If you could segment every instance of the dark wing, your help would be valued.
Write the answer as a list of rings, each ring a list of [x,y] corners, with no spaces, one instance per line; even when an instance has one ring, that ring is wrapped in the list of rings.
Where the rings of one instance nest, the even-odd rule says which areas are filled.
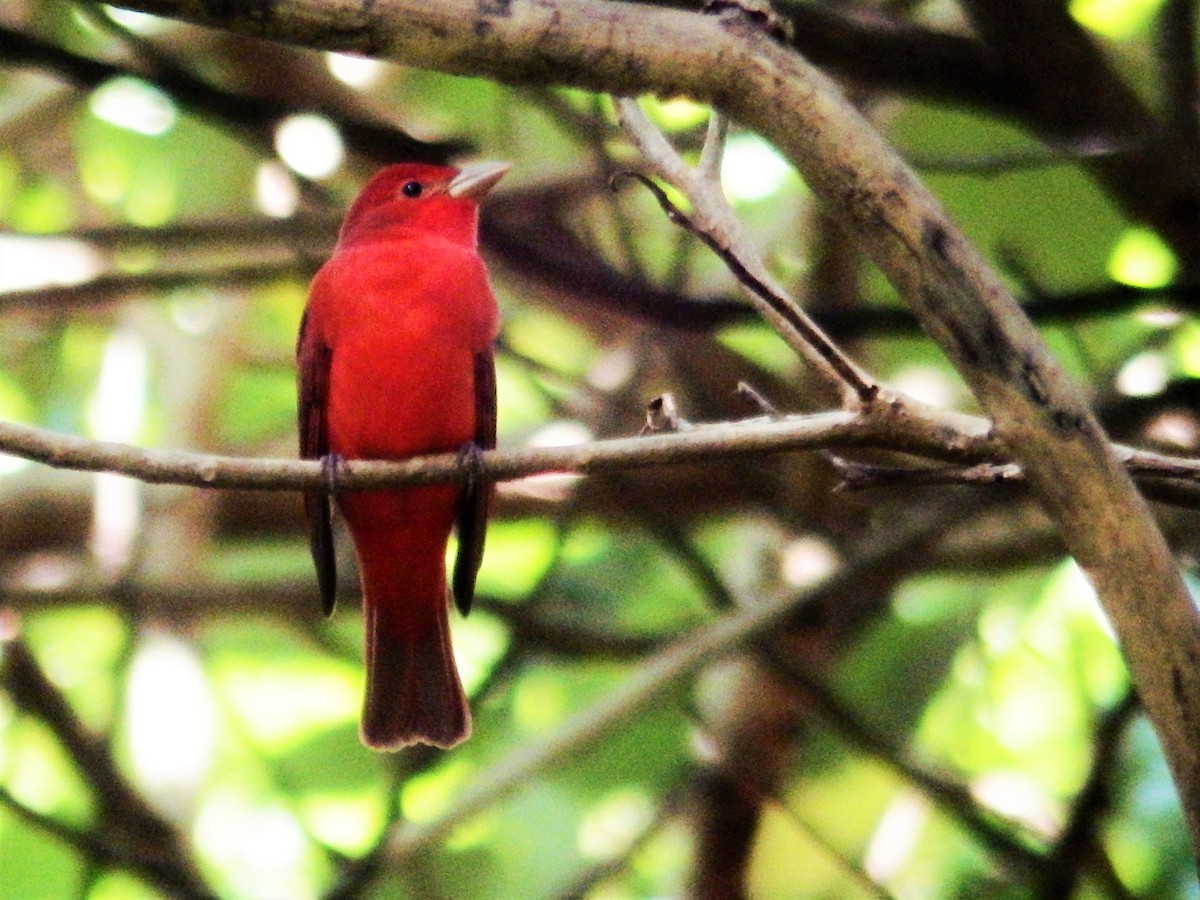
[[[459,508],[456,525],[459,542],[453,573],[452,585],[456,606],[464,616],[469,612],[474,594],[476,577],[483,557],[488,515],[493,485],[479,477],[473,476],[468,478]],[[475,452],[494,449],[496,445],[496,384],[493,354],[490,348],[486,351],[476,354],[474,360],[475,405],[476,424],[473,445],[467,452]]]
[[[299,377],[298,421],[301,458],[328,460],[328,435],[326,418],[332,350],[310,332],[307,311],[301,324],[297,350]],[[327,491],[318,489],[304,491],[304,503],[310,531],[310,549],[316,569],[323,611],[327,616],[332,613],[336,598],[336,565],[332,532],[330,499]]]

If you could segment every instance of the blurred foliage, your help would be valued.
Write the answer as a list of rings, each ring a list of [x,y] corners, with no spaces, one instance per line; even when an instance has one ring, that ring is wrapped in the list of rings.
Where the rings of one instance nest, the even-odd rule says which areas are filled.
[[[746,893],[754,897],[1163,897],[1200,896],[1172,785],[1091,588],[1024,497],[938,489],[835,495],[830,469],[810,454],[581,478],[548,475],[503,487],[472,618],[454,621],[457,653],[477,719],[472,741],[453,751],[373,755],[356,738],[362,678],[353,576],[333,619],[320,619],[297,497],[136,485],[0,459],[0,898],[147,898],[212,893],[228,898],[589,896],[598,900],[683,894],[745,855]],[[0,418],[111,440],[242,456],[295,455],[293,346],[309,277],[328,252],[340,210],[381,158],[356,143],[356,123],[373,122],[430,143],[516,164],[485,219],[485,245],[505,319],[499,364],[501,446],[637,434],[647,401],[670,389],[695,421],[745,415],[733,386],[745,379],[788,412],[817,409],[811,382],[777,337],[736,307],[711,312],[736,286],[716,259],[670,226],[647,196],[608,190],[609,174],[638,164],[603,97],[551,86],[521,89],[256,42],[65,0],[16,0],[0,13]],[[1107,287],[1164,288],[1198,269],[1089,170],[1090,148],[1053,145],[1018,115],[895,90],[886,82],[853,84],[856,97],[1028,303],[1060,360],[1088,386],[1107,425],[1122,439],[1195,452],[1200,332],[1171,292],[1108,303]],[[806,188],[769,145],[734,128],[723,170],[724,187],[773,267],[868,369],[930,402],[970,409],[971,401],[934,346],[895,313],[895,293],[823,217]],[[669,682],[647,712],[605,718],[598,733],[414,854],[398,857],[388,838],[439,821],[463,796],[645,676],[665,647],[680,646],[729,607],[814,589],[838,565],[856,572],[856,588],[745,661]],[[1070,3],[1127,81],[1149,98],[1163,94],[1153,65],[1159,2]],[[320,109],[345,144],[323,180],[300,177],[316,142],[285,148],[277,127],[296,109]],[[851,6],[864,16],[966,34],[955,3],[778,4],[793,11]],[[655,121],[694,159],[709,110],[672,98],[646,102]],[[937,537],[865,566],[866,547],[923,520]],[[625,278],[609,293],[553,269],[550,252],[563,237],[576,265]],[[1184,566],[1197,555],[1193,512],[1159,510]],[[122,783],[174,840],[134,828]],[[43,692],[18,673],[16,646],[30,650]],[[85,59],[102,59],[124,73],[89,81]],[[246,96],[277,112],[269,119],[234,114]],[[638,300],[651,286],[674,297],[669,311]],[[1103,293],[1094,310],[1069,302],[1085,289]],[[39,41],[37,53],[15,53],[17,35]],[[723,778],[738,801],[711,800]],[[763,662],[782,653],[799,672]]]

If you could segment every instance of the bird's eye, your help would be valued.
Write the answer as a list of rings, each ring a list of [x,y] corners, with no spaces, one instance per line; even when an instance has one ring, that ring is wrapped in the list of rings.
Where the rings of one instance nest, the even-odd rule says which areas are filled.
[[[410,198],[417,198],[422,194],[423,186],[419,181],[413,180],[407,182],[402,186],[401,191],[404,196]]]

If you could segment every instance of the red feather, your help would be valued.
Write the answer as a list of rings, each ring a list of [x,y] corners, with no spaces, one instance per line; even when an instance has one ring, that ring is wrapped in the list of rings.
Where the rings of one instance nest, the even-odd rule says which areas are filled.
[[[477,201],[509,168],[503,164],[462,169],[405,163],[383,169],[367,185],[348,211],[335,252],[313,281],[298,344],[300,446],[304,458],[389,459],[495,445],[495,388],[492,348],[498,326],[497,309],[477,247]],[[361,738],[371,747],[394,750],[417,742],[450,748],[470,734],[471,717],[451,652],[445,553],[452,528],[457,524],[461,538],[454,576],[457,605],[468,610],[486,530],[488,491],[474,486],[442,485],[407,489],[339,494],[337,502],[355,545],[362,579],[367,679]],[[313,554],[326,612],[332,610],[336,582],[327,495],[317,490],[306,494]]]

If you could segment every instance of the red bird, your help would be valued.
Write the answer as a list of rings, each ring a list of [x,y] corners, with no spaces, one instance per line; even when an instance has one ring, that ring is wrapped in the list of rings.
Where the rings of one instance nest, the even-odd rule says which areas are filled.
[[[313,281],[298,340],[300,451],[305,459],[398,459],[427,453],[494,448],[496,413],[493,343],[498,331],[498,310],[477,247],[478,200],[508,171],[508,164],[490,163],[459,169],[421,164],[400,164],[383,169],[366,186],[347,212],[334,253]],[[453,598],[463,615],[469,610],[483,550],[490,490],[476,483],[341,493],[336,499],[357,551],[363,594],[367,683],[360,735],[368,747],[392,750],[420,742],[448,749],[469,737],[472,721],[451,649],[445,557],[451,528],[457,526],[459,545],[453,576]],[[312,550],[325,612],[333,612],[336,581],[328,494],[317,489],[305,493]]]

